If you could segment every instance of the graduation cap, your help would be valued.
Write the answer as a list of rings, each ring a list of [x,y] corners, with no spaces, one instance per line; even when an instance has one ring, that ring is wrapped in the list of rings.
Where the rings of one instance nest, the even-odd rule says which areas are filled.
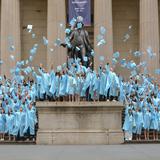
[[[26,66],[29,62],[27,59],[25,62]]]
[[[36,54],[37,50],[37,48],[33,47],[30,51],[30,53],[32,56]]]
[[[12,45],[10,46],[9,47],[9,51],[11,52],[15,51],[15,47],[16,46]]]
[[[4,63],[1,59],[0,61],[0,65],[2,65]]]
[[[14,55],[10,55],[10,58],[13,62],[15,59]]]
[[[120,57],[120,53],[119,52],[115,52],[113,55],[114,58],[116,59]]]
[[[99,59],[100,61],[104,61],[105,60],[104,56],[100,56]]]
[[[35,33],[32,33],[32,37],[33,39],[37,36],[36,35]]]
[[[65,62],[62,66],[62,68],[67,68],[65,67],[67,66]]]
[[[95,53],[93,49],[91,50],[91,54],[94,58],[95,54]]]
[[[142,52],[138,51],[136,51],[133,53],[135,57],[140,57],[142,54]]]
[[[71,20],[69,24],[72,26],[74,26],[76,22],[76,19],[74,18],[72,19]]]
[[[130,36],[127,32],[124,36],[124,37],[123,41],[126,42],[130,37]]]
[[[68,28],[66,28],[65,31],[66,34],[70,34],[71,30]]]
[[[33,60],[33,56],[29,56],[29,61],[32,62]]]
[[[82,24],[80,21],[78,24],[77,22],[77,29],[81,29],[83,25]]]
[[[160,69],[156,69],[155,72],[155,74],[160,75]]]
[[[131,73],[131,74],[133,77],[137,75],[137,71],[136,70],[132,70]]]
[[[46,47],[47,46],[49,41],[46,39],[47,38],[43,36],[43,43]]]
[[[61,23],[58,25],[62,28],[64,25],[65,24]]]
[[[81,49],[80,48],[76,46],[76,51],[80,51]]]
[[[30,25],[27,25],[28,32],[30,33],[32,31],[33,25],[29,24]]]
[[[62,66],[57,66],[57,72],[61,72],[62,70]]]
[[[60,46],[61,44],[61,40],[58,38],[56,39],[54,44],[56,45],[54,46]]]
[[[99,41],[97,45],[97,46],[101,46],[106,44],[106,41],[103,39]]]
[[[97,42],[98,42],[104,39],[103,35],[98,35],[97,38]]]
[[[50,48],[50,51],[53,52],[55,50],[52,48]]]
[[[129,25],[128,29],[131,30],[132,29],[132,25]]]
[[[145,61],[142,62],[141,61],[139,65],[143,67],[147,66],[147,62]]]
[[[116,65],[118,61],[114,58],[112,60],[112,64],[115,65]]]
[[[84,56],[83,59],[86,63],[88,61],[88,57]]]
[[[121,61],[120,59],[120,63],[122,67],[126,67],[127,65],[126,59],[122,59]]]
[[[105,35],[106,33],[106,28],[103,26],[101,26],[100,29],[100,34]]]
[[[27,29],[30,30],[32,30],[33,26],[34,25],[29,24],[28,26],[27,24]]]

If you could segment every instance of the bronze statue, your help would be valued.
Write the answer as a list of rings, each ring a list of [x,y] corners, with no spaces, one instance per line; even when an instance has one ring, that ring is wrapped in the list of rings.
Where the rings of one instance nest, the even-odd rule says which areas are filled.
[[[89,64],[92,58],[91,51],[92,53],[93,49],[89,38],[89,34],[88,34],[87,30],[85,30],[83,22],[83,18],[81,17],[77,17],[77,19],[74,25],[72,26],[71,27],[70,32],[66,33],[66,42],[62,44],[61,45],[68,48],[69,52],[68,53],[70,58],[80,58],[82,63]],[[87,61],[83,59],[85,58],[83,57],[87,57]]]

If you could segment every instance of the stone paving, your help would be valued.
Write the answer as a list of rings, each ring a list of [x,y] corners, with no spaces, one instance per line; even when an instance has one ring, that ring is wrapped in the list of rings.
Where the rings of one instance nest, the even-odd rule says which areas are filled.
[[[140,144],[136,145],[105,145],[107,146],[101,145],[90,146],[84,145],[72,146],[64,145],[50,146],[28,145],[0,145],[0,160],[160,160],[160,144]]]

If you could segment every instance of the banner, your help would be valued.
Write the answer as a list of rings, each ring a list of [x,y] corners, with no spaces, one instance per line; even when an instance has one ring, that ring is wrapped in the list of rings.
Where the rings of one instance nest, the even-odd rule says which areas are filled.
[[[69,8],[68,6],[69,10],[69,23],[73,18],[77,18],[78,16],[82,16],[83,18],[83,20],[84,24],[88,26],[91,25],[91,0],[69,0]]]

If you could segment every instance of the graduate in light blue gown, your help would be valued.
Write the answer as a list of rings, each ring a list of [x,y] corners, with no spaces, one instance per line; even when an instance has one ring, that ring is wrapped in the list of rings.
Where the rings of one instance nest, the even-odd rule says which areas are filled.
[[[50,78],[50,77],[49,73],[45,72],[43,68],[41,66],[38,70],[40,74],[42,77],[41,84],[42,82],[41,86],[42,85],[44,89],[45,98],[44,96],[44,99],[48,98],[46,97],[49,96],[49,88],[50,82],[49,84]]]
[[[81,87],[81,80],[80,76],[81,76],[79,72],[77,72],[75,78],[76,83],[75,90],[75,99],[78,103],[80,101]]]
[[[11,109],[10,111],[9,109],[8,114],[6,114],[6,127],[5,134],[6,132],[9,136],[9,140],[11,140],[11,136],[15,134],[13,134],[14,132],[14,127],[15,123],[14,125],[15,120],[15,116],[13,115]]]
[[[93,100],[95,101],[99,101],[99,97],[100,87],[100,78],[98,73],[95,73],[95,75],[93,81],[93,91],[94,95]]]
[[[136,126],[136,138],[137,140],[141,140],[141,135],[143,124],[143,114],[140,108],[138,107],[137,106],[135,118]]]
[[[106,69],[104,68],[99,70],[100,82],[99,96],[99,100],[102,101],[106,100],[105,99],[105,95],[106,97],[109,88],[106,89],[105,87],[106,83]]]
[[[29,134],[29,137],[32,136],[34,141],[35,131],[35,127],[37,123],[36,110],[32,103],[31,104],[30,103],[26,109],[26,120],[25,125],[24,132]]]
[[[59,86],[59,95],[61,99],[62,97],[62,101],[65,100],[66,93],[67,81],[67,76],[68,76],[65,71],[63,71],[60,77]]]
[[[74,101],[75,89],[76,85],[76,81],[71,72],[68,72],[67,82],[66,93],[69,97],[69,101]]]
[[[3,141],[4,140],[5,130],[6,119],[6,115],[4,109],[2,108],[0,115],[0,140]]]
[[[158,133],[159,127],[158,123],[159,119],[158,114],[158,108],[153,108],[151,115],[151,129],[153,129],[153,140],[158,140]]]
[[[51,93],[51,99],[55,99],[56,89],[56,75],[54,71],[52,70],[50,74],[50,88],[49,92]]]
[[[142,110],[144,110],[143,115],[143,123],[144,121],[143,125],[144,129],[144,134],[145,140],[149,140],[149,134],[151,122],[151,113],[148,107],[146,107]]]
[[[125,120],[123,125],[123,129],[125,133],[125,140],[132,140],[133,127],[135,123],[134,117],[132,112],[132,108],[131,110],[130,106],[127,106],[125,110]]]

